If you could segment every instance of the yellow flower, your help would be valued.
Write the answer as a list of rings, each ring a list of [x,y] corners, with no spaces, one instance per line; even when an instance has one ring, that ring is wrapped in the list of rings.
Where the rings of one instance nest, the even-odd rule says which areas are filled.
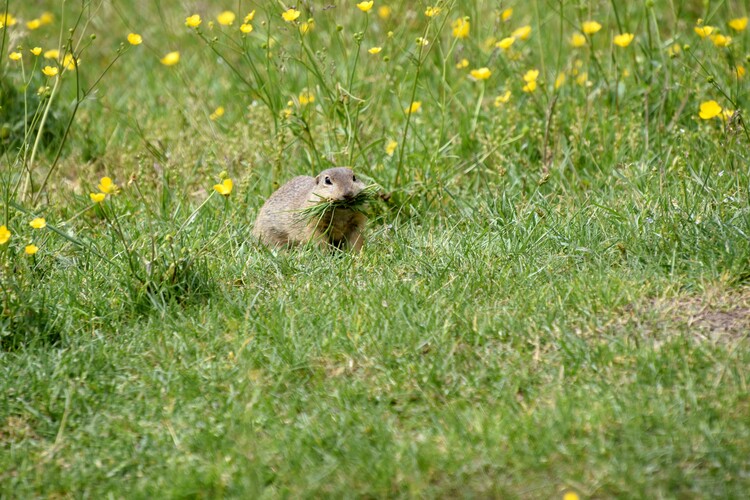
[[[140,45],[142,42],[142,36],[138,34],[134,33],[130,33],[127,37],[128,42],[132,45]]]
[[[695,33],[699,35],[702,39],[707,37],[711,35],[715,28],[711,26],[705,25],[707,26],[695,26],[694,29]]]
[[[381,52],[382,48],[380,47],[373,47],[367,50],[371,54],[377,54]]]
[[[515,37],[511,36],[512,37],[508,37],[504,38],[498,42],[497,41],[496,47],[506,50],[510,48],[513,44],[515,41]]]
[[[728,23],[729,27],[736,31],[742,31],[746,29],[748,24],[748,17],[747,16],[739,18],[731,19]]]
[[[76,67],[80,65],[80,60],[79,60],[75,58],[70,54],[66,54],[63,60],[62,65],[66,67],[66,69],[70,70],[74,70]]]
[[[511,95],[511,94],[510,90],[506,90],[505,93],[496,97],[494,103],[495,107],[499,107],[502,104],[509,102]]]
[[[14,25],[17,23],[17,19],[11,14],[9,13],[3,18],[0,14],[0,27],[4,26],[8,26],[9,27]]]
[[[287,22],[292,22],[296,20],[301,14],[301,12],[293,8],[291,8],[282,13],[282,18]]]
[[[470,23],[468,17],[464,17],[455,20],[452,24],[452,33],[453,37],[459,39],[463,39],[468,37],[470,32]]]
[[[563,499],[564,500],[579,500],[579,495],[573,491],[569,491],[564,494]]]
[[[491,71],[488,67],[483,67],[478,69],[474,69],[470,71],[470,76],[477,81],[482,80],[487,80],[491,75]]]
[[[41,54],[42,50],[42,48],[40,47],[35,47],[29,50],[33,55],[37,56]]]
[[[511,17],[513,13],[513,9],[512,8],[508,8],[504,10],[503,10],[501,14],[501,17],[504,22],[509,20]]]
[[[210,120],[214,121],[224,115],[225,111],[225,110],[222,106],[218,106],[214,111],[214,112],[209,115]]]
[[[722,110],[721,106],[714,100],[711,100],[700,103],[700,108],[699,115],[701,119],[706,120],[713,118],[721,114]]]
[[[199,14],[195,14],[186,18],[185,22],[185,26],[192,28],[195,28],[199,26],[202,22],[201,16]]]
[[[59,56],[59,50],[55,49],[51,49],[44,52],[44,58],[49,59],[57,59]]]
[[[313,93],[307,90],[302,91],[299,96],[299,101],[301,105],[305,105],[315,102],[315,97]]]
[[[727,121],[731,119],[733,117],[734,113],[735,112],[727,109],[724,109],[722,112],[721,117],[723,121]]]
[[[680,45],[681,44],[675,43],[667,49],[667,52],[670,58],[674,58],[678,56],[680,53],[682,49]]]
[[[244,17],[243,22],[244,23],[246,24],[251,22],[255,19],[254,18],[256,11],[254,10],[252,11]]]
[[[712,41],[716,47],[725,47],[729,46],[732,40],[731,37],[719,34],[715,34],[710,37]]]
[[[30,221],[29,224],[32,228],[37,229],[41,229],[46,227],[46,221],[44,218],[38,217]]]
[[[363,1],[357,4],[357,8],[364,12],[368,12],[372,9],[373,5],[373,0],[368,0],[370,1]]]
[[[213,187],[215,191],[224,196],[229,196],[233,189],[233,181],[229,178],[222,180],[222,183],[214,185]]]
[[[565,73],[560,72],[562,73],[559,73],[555,80],[554,87],[556,90],[560,88],[565,82],[566,81],[566,77]]]
[[[743,78],[746,73],[746,71],[745,67],[741,65],[737,65],[735,68],[735,73],[739,79]]]
[[[430,6],[424,11],[425,16],[429,17],[433,17],[438,15],[442,10],[442,8],[435,6]]]
[[[112,179],[109,177],[102,177],[97,187],[103,193],[108,194],[112,194],[117,191],[118,187],[117,185],[113,183]]]
[[[42,70],[43,74],[49,77],[52,77],[57,75],[59,71],[57,67],[47,66],[45,66]]]
[[[630,44],[634,38],[634,34],[630,33],[625,33],[614,36],[613,43],[618,46],[624,48]]]
[[[518,38],[522,40],[527,40],[531,34],[532,28],[528,24],[524,26],[520,27],[515,30],[511,33],[511,36]]]
[[[582,24],[582,31],[588,35],[592,35],[596,33],[601,30],[602,26],[601,24],[595,21],[587,21]]]
[[[529,82],[536,81],[538,78],[539,74],[539,70],[528,70],[523,76],[523,80],[528,83]]]
[[[21,60],[22,56],[23,55],[19,52],[12,52],[9,54],[9,58],[14,61],[18,61]]]
[[[522,89],[524,92],[531,93],[535,91],[537,87],[537,82],[535,81],[529,81]]]
[[[52,13],[48,12],[43,12],[39,19],[42,25],[46,25],[51,24],[54,20],[54,16]]]
[[[586,37],[583,34],[579,33],[575,33],[571,36],[570,43],[574,48],[579,48],[585,45],[586,45],[587,41]]]
[[[33,255],[37,253],[39,249],[36,245],[32,244],[25,246],[25,253],[28,255]]]
[[[588,83],[588,74],[587,72],[583,72],[578,75],[576,79],[576,83],[581,86],[586,86]]]
[[[253,27],[252,24],[244,23],[240,25],[240,31],[245,34],[248,34],[252,32],[253,31]]]
[[[386,144],[385,149],[385,151],[388,156],[392,156],[397,148],[398,144],[395,140],[391,140]]]
[[[34,19],[32,20],[27,22],[26,25],[29,30],[35,30],[39,28],[42,24],[40,19]]]
[[[469,63],[469,61],[468,60],[464,58],[456,64],[456,68],[458,69],[462,69],[468,67]]]
[[[380,6],[377,11],[378,15],[381,19],[385,20],[389,18],[392,12],[392,11],[391,7],[387,6]]]
[[[232,25],[236,17],[234,13],[230,11],[223,11],[217,16],[217,20],[221,25],[228,26]]]
[[[7,229],[6,225],[2,225],[1,227],[0,225],[0,245],[7,243],[11,236],[11,232]]]
[[[90,193],[90,198],[93,203],[102,203],[105,199],[107,194],[103,193]]]
[[[168,53],[162,58],[160,60],[161,63],[167,66],[171,66],[177,64],[180,60],[180,55],[179,51],[173,51]]]
[[[420,110],[421,106],[421,101],[413,101],[409,107],[405,108],[405,113],[410,114],[414,113]]]
[[[309,18],[306,22],[300,24],[299,31],[304,35],[310,31],[315,27],[315,22],[313,18]]]

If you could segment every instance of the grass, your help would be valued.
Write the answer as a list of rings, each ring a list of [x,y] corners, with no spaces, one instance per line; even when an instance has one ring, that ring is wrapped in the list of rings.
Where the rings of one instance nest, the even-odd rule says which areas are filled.
[[[0,247],[0,497],[299,497],[440,497],[561,498],[568,491],[583,497],[743,498],[750,487],[750,399],[747,385],[750,255],[747,82],[732,69],[747,62],[749,31],[733,31],[725,21],[746,15],[740,2],[646,4],[517,2],[507,22],[492,2],[446,2],[440,15],[427,19],[420,8],[393,3],[389,18],[349,5],[303,12],[295,25],[282,22],[277,3],[226,5],[238,14],[232,28],[207,27],[217,15],[200,4],[138,6],[88,1],[66,4],[64,17],[56,2],[7,6],[20,22],[5,29],[0,88],[14,87],[13,108],[0,118],[12,133],[2,137],[2,221],[12,235]],[[370,203],[366,243],[362,254],[268,250],[250,237],[256,212],[275,187],[292,177],[346,164],[384,188]],[[27,48],[58,45],[80,55],[79,69],[64,70],[56,92],[35,90],[46,83],[39,68],[55,60],[34,60]],[[699,17],[734,38],[728,47],[718,47],[692,30]],[[589,18],[605,26],[577,50],[567,40]],[[533,34],[504,51],[492,45],[527,23]],[[699,105],[711,99],[736,115],[702,120]],[[472,30],[465,40],[452,37],[453,21],[469,15]],[[24,22],[40,16],[45,7],[56,15],[51,24],[29,31]],[[254,32],[242,39],[236,27],[255,8]],[[612,36],[623,31],[637,35],[628,48],[612,46]],[[105,175],[120,188],[95,204],[89,193],[106,192]],[[522,92],[529,69],[540,70],[536,91]],[[180,63],[167,67],[158,61],[169,51],[180,50]],[[142,46],[120,45],[131,30],[144,36]],[[468,71],[487,66],[491,78],[473,82]],[[228,177],[235,182],[225,197],[211,187]],[[186,15],[203,16],[199,30],[184,27]],[[5,55],[21,45],[24,69]],[[41,215],[48,227],[33,230],[27,222]],[[302,35],[298,27],[312,17],[315,26]]]

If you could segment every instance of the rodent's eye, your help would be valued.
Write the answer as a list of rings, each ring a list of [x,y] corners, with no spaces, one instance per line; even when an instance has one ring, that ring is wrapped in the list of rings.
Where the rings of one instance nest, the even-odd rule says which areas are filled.
[[[327,185],[331,185],[333,184],[330,177],[326,176],[324,180],[325,184]]]
[[[357,175],[353,175],[353,182],[356,182],[357,181],[356,176]]]

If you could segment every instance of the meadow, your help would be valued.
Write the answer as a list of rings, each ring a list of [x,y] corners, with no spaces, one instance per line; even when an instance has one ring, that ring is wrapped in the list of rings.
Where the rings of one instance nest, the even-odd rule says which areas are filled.
[[[750,55],[747,3],[737,0],[617,0],[277,2],[0,0],[0,498],[219,497],[744,498],[750,490],[750,344],[750,131],[747,125]],[[256,213],[273,190],[296,175],[313,175],[330,166],[349,166],[380,189],[369,207],[365,249],[358,255],[309,245],[291,250],[267,249],[250,236]]]

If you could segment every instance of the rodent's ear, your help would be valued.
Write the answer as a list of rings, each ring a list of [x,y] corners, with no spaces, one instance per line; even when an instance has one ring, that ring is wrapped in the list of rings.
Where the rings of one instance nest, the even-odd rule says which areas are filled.
[[[320,183],[319,182],[320,176],[319,175],[314,178],[316,185]]]

